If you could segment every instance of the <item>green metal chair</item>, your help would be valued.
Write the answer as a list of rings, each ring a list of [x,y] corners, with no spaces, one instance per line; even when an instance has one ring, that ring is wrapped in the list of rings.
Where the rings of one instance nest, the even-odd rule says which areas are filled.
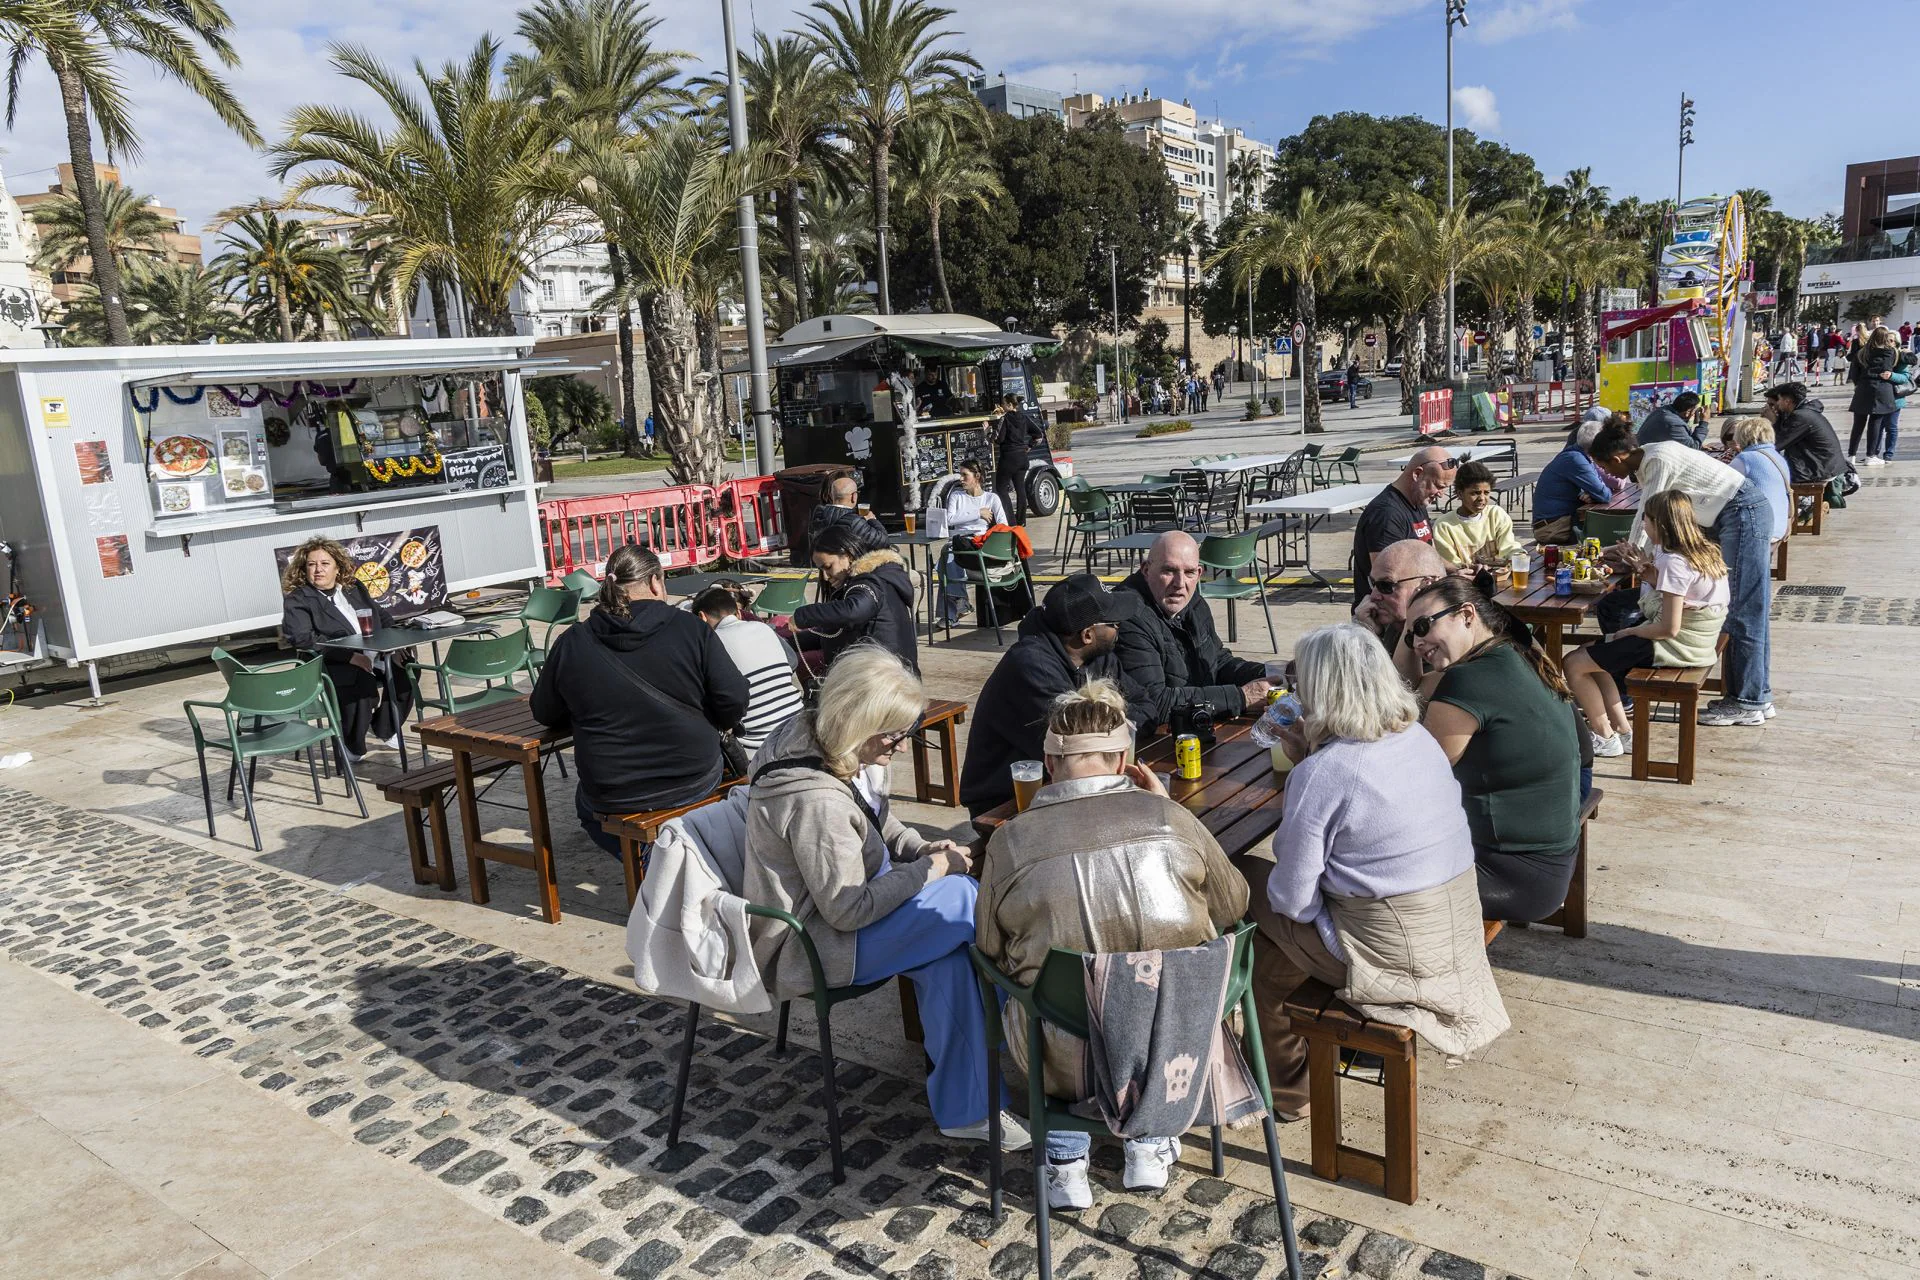
[[[1228,602],[1229,644],[1237,640],[1234,601],[1257,596],[1265,611],[1272,649],[1277,650],[1277,640],[1267,594],[1258,559],[1258,534],[1253,531],[1230,535],[1207,535],[1199,547],[1199,563],[1203,569],[1213,571],[1215,576],[1202,581],[1199,590],[1203,599],[1224,599]],[[1254,583],[1242,582],[1240,574],[1249,567],[1253,568]]]
[[[503,701],[524,694],[513,678],[524,671],[531,679],[535,671],[530,631],[526,627],[502,636],[459,638],[449,641],[445,655],[438,663],[407,663],[405,670],[412,687],[417,718],[424,718],[423,709],[428,706],[450,715]],[[427,696],[420,676],[430,671],[435,677],[436,696]],[[455,688],[454,681],[481,681],[483,688],[462,693]]]
[[[182,705],[193,735],[210,837],[216,836],[207,754],[208,750],[228,751],[242,789],[246,813],[256,851],[264,850],[254,808],[253,790],[258,758],[305,752],[317,806],[323,803],[318,768],[318,746],[328,742],[335,744],[343,775],[363,818],[369,816],[345,751],[335,694],[323,671],[323,659],[316,657],[305,662],[263,670],[226,671],[227,695],[222,701],[185,700]],[[201,721],[200,712],[218,712],[224,722],[224,735],[213,733]],[[256,727],[242,726],[249,719]]]
[[[527,600],[516,617],[529,627],[536,622],[545,626],[540,645],[530,649],[534,672],[543,664],[556,626],[577,623],[582,596],[580,591],[572,587],[555,588],[535,587],[529,591]]]
[[[1310,469],[1310,484],[1315,489],[1341,482],[1359,483],[1358,465],[1361,455],[1359,446],[1349,445],[1336,457],[1322,461],[1316,458]]]
[[[773,617],[790,617],[800,607],[808,603],[807,597],[811,578],[775,578],[762,586],[756,596],[753,607],[756,613]]]
[[[999,1096],[1001,1092],[1000,1055],[1005,1039],[1001,996],[1027,1018],[1029,1124],[1033,1142],[1035,1225],[1040,1280],[1051,1280],[1050,1210],[1045,1189],[1046,1136],[1050,1131],[1107,1132],[1106,1122],[1073,1114],[1070,1101],[1048,1096],[1038,1061],[1048,1024],[1082,1040],[1089,1036],[1084,955],[1052,947],[1033,987],[1022,987],[1000,972],[977,946],[968,948],[981,988],[987,1022],[988,1176],[992,1222],[997,1228],[1004,1214]],[[1269,1078],[1251,986],[1254,924],[1244,921],[1233,930],[1234,949],[1223,1013],[1237,1005],[1243,1018],[1242,1046],[1265,1105],[1263,1128],[1289,1280],[1301,1280],[1303,1274],[1273,1112]],[[1224,1176],[1224,1152],[1220,1127],[1212,1128],[1213,1176]]]
[[[1068,517],[1057,525],[1057,537],[1065,534],[1065,555],[1061,561],[1063,565],[1071,560],[1076,539],[1084,539],[1087,568],[1091,573],[1094,543],[1106,537],[1126,532],[1126,521],[1123,513],[1105,489],[1089,488],[1082,491],[1067,491]]]
[[[577,591],[582,602],[594,602],[602,590],[600,580],[584,569],[577,569],[565,575],[562,581],[563,587]]]
[[[830,1022],[832,1008],[881,989],[893,979],[832,989],[828,986],[815,945],[800,921],[784,911],[749,904],[744,908],[747,916],[778,921],[798,936],[815,983],[809,998],[813,1002],[822,1060],[822,1089],[828,1121],[828,1134],[834,1183],[844,1183],[845,1173],[836,1079],[837,1068],[831,1041]],[[669,1117],[668,1149],[678,1144],[701,1005],[689,1004],[685,1017],[675,1089]],[[780,1002],[775,1054],[786,1053],[791,1001]]]
[[[1611,511],[1588,508],[1578,522],[1583,527],[1580,536],[1598,538],[1605,547],[1626,539],[1630,532],[1635,513],[1631,510]]]
[[[997,646],[1004,643],[993,592],[1024,582],[1030,603],[1034,592],[1025,561],[1018,555],[1011,532],[1005,530],[989,534],[982,545],[972,550],[956,550],[955,557],[971,585],[982,586],[988,620],[994,629]],[[951,620],[946,623],[946,638],[951,639]]]
[[[236,672],[249,673],[289,669],[299,666],[303,659],[292,657],[272,659],[264,663],[250,664],[230,653],[220,646],[215,646],[209,658],[224,677]],[[285,717],[251,716],[249,732],[259,732],[269,724],[283,721]],[[225,797],[230,805],[239,769],[237,758],[230,766]],[[323,754],[319,763],[323,778],[331,778],[331,768],[329,758]],[[325,676],[323,667],[323,681],[331,688],[330,679]]]
[[[1174,478],[1171,474],[1146,474],[1141,477],[1140,484],[1170,484],[1175,483]]]

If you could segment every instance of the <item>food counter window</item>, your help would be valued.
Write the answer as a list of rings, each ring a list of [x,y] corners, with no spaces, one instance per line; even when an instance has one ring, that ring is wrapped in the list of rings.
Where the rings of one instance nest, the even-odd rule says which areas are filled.
[[[505,487],[515,482],[515,466],[500,377],[396,375],[330,382],[312,381],[232,387],[204,386],[129,388],[136,431],[144,456],[155,516],[166,518],[273,502],[283,506],[336,495],[398,493],[430,486],[454,490]]]

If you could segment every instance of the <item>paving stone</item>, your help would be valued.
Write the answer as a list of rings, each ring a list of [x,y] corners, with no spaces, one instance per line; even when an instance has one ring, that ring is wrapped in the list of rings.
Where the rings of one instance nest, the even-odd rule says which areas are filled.
[[[1205,1269],[1200,1273],[1202,1280],[1214,1280],[1217,1276],[1227,1280],[1253,1280],[1262,1274],[1268,1263],[1267,1255],[1259,1251],[1237,1243],[1230,1243],[1219,1248],[1208,1258]]]
[[[1102,1235],[1122,1241],[1130,1240],[1148,1224],[1152,1215],[1147,1209],[1136,1203],[1123,1202],[1112,1205],[1101,1214],[1097,1229]]]
[[[1350,1264],[1354,1270],[1375,1280],[1387,1280],[1413,1247],[1410,1242],[1376,1231],[1369,1231],[1354,1253]]]
[[[556,1219],[541,1231],[541,1238],[551,1243],[564,1243],[572,1239],[593,1224],[596,1215],[590,1210],[582,1208],[572,1210]]]
[[[922,1207],[907,1207],[898,1211],[890,1217],[883,1229],[888,1238],[899,1243],[909,1243],[923,1233],[934,1216],[933,1210]]]
[[[1216,1207],[1225,1201],[1235,1190],[1231,1184],[1221,1180],[1202,1178],[1192,1183],[1185,1192],[1185,1198],[1188,1202],[1206,1208]]]
[[[742,1259],[750,1251],[751,1243],[745,1236],[729,1236],[715,1243],[692,1264],[693,1269],[704,1275],[716,1277],[721,1275]]]
[[[1299,1233],[1302,1240],[1310,1244],[1331,1250],[1339,1247],[1347,1238],[1353,1229],[1353,1224],[1336,1218],[1321,1218],[1307,1224]]]
[[[550,1212],[549,1207],[536,1198],[528,1196],[520,1196],[507,1205],[504,1215],[508,1220],[522,1226],[528,1226],[546,1217]]]
[[[663,1241],[650,1241],[639,1248],[616,1269],[615,1275],[628,1280],[656,1280],[682,1256],[682,1250]]]
[[[1436,1277],[1440,1280],[1486,1280],[1486,1268],[1479,1264],[1449,1253],[1437,1252],[1426,1259],[1419,1270],[1421,1275]]]

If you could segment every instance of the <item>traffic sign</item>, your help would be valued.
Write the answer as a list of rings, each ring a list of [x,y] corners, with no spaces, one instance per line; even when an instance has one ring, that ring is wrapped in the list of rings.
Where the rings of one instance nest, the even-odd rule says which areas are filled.
[[[1292,341],[1297,344],[1303,342],[1306,336],[1306,331],[1303,323],[1296,321],[1292,330]]]
[[[1283,334],[1274,338],[1274,355],[1290,355],[1293,351],[1293,340]]]
[[[1378,345],[1378,334],[1371,332],[1367,332],[1364,337],[1364,345],[1370,348]]]
[[[1533,328],[1532,335],[1535,341],[1541,341],[1544,337],[1545,331],[1543,325],[1536,324]]]
[[[1490,339],[1490,334],[1485,331],[1476,331],[1472,336],[1473,342],[1478,345],[1485,345]]]

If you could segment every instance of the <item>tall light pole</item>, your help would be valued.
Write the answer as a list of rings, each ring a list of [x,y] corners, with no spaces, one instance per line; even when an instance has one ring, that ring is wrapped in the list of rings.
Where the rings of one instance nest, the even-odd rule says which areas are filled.
[[[1687,97],[1683,91],[1681,96],[1679,130],[1678,163],[1676,185],[1676,216],[1683,200],[1684,180],[1684,153],[1686,148],[1694,143],[1692,128],[1695,117],[1693,100]]]
[[[1116,397],[1119,408],[1118,418],[1124,423],[1128,421],[1128,402],[1125,388],[1120,341],[1120,320],[1117,285],[1117,248],[1110,246],[1110,278],[1113,313],[1113,335],[1115,351]]]
[[[1446,0],[1446,178],[1448,215],[1452,215],[1455,206],[1454,139],[1452,98],[1453,92],[1453,33],[1456,25],[1463,29],[1468,25],[1467,0]],[[1444,329],[1447,346],[1447,379],[1450,387],[1456,379],[1459,346],[1456,334],[1455,301],[1455,276],[1451,259],[1448,271]]]
[[[749,395],[754,422],[757,469],[762,476],[774,472],[774,449],[762,302],[755,203],[751,195],[745,195],[738,201],[738,228],[749,364]],[[721,0],[728,81],[727,93],[731,148],[736,157],[744,157],[749,146],[735,39],[732,0]]]

